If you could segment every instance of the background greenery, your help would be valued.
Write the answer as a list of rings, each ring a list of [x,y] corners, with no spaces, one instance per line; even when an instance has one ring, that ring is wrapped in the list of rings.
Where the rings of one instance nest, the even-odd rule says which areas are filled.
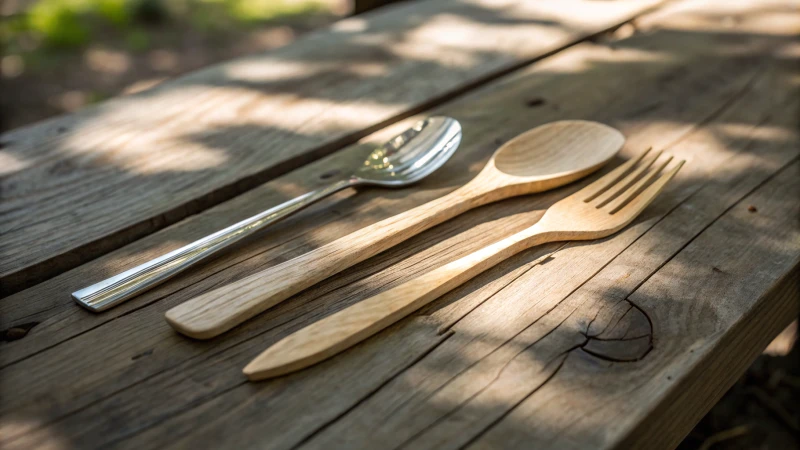
[[[170,22],[178,22],[201,30],[212,31],[223,31],[229,27],[254,26],[272,20],[325,12],[329,5],[317,0],[68,0],[38,0],[25,10],[5,18],[0,25],[0,41],[6,54],[24,54],[39,49],[78,49],[95,38],[108,36],[110,32],[123,38],[132,50],[143,50],[149,46],[147,27]]]

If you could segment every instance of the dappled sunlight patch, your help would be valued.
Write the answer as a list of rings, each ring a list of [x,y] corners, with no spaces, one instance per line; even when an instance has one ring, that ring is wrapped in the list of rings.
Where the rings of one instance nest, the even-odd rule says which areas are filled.
[[[702,30],[706,32],[717,31],[728,31],[743,34],[749,33],[754,34],[778,36],[783,36],[795,28],[795,20],[790,14],[775,12],[748,12],[746,21],[737,15],[737,9],[733,8],[724,14],[717,12],[705,14],[695,14],[677,17],[673,20],[665,22],[662,27],[677,31]],[[736,1],[731,3],[735,5]]]
[[[77,90],[70,90],[50,100],[49,103],[55,106],[57,106],[66,111],[71,112],[75,111],[90,103],[89,93]]]
[[[772,341],[763,353],[772,356],[786,356],[790,354],[792,350],[798,343],[798,322],[796,319],[790,326],[785,329],[776,337]]]
[[[362,18],[358,17],[347,18],[336,23],[331,27],[332,31],[340,33],[358,33],[366,31],[368,28],[368,22]]]
[[[304,61],[302,62],[285,60],[272,57],[261,57],[228,63],[225,68],[226,77],[233,81],[242,81],[250,83],[290,83],[292,79],[308,79],[318,76],[323,76],[327,73],[336,72],[348,73],[365,78],[385,76],[389,73],[389,66],[385,63],[369,61],[359,61],[343,66],[334,61],[325,63]],[[299,95],[293,92],[291,87],[284,89],[286,95]]]
[[[674,62],[676,57],[669,52],[622,47],[614,49],[605,47],[603,46],[575,46],[568,52],[561,53],[556,59],[542,61],[539,65],[540,70],[549,74],[554,77],[565,74],[579,75],[589,72],[601,74],[608,73],[611,77],[624,64],[634,67],[638,64],[645,69],[654,71],[660,67],[669,65]],[[603,92],[597,92],[599,96]]]
[[[150,52],[147,57],[149,65],[154,69],[163,72],[175,70],[179,64],[179,58],[175,51],[161,49],[157,49]]]
[[[245,81],[255,83],[261,83],[281,81],[297,77],[302,78],[311,77],[320,71],[322,64],[314,62],[300,61],[291,61],[281,60],[271,57],[262,57],[258,58],[248,58],[227,63],[224,69],[226,77],[232,81]]]
[[[165,77],[157,77],[153,78],[149,78],[140,80],[131,84],[121,91],[123,95],[128,94],[133,94],[144,91],[148,89],[152,88],[161,83],[169,79]]]
[[[255,151],[290,151],[285,148],[274,149],[268,144],[255,149],[252,144],[231,145],[222,147],[216,144],[218,135],[234,133],[238,130],[267,135],[299,134],[313,140],[315,135],[347,132],[369,126],[376,117],[387,117],[400,106],[364,100],[357,103],[342,104],[334,100],[303,98],[295,94],[264,94],[255,90],[236,87],[212,87],[181,86],[159,92],[157,97],[137,96],[117,99],[98,106],[95,115],[83,124],[81,133],[65,136],[60,145],[60,151],[91,157],[86,163],[113,166],[132,173],[147,174],[209,170],[223,170],[233,154],[238,159],[247,159]],[[302,109],[288,106],[302,99]],[[309,111],[315,111],[316,120],[308,122]],[[242,122],[242,114],[247,114],[248,122]],[[187,111],[186,105],[196,105]]]
[[[798,138],[798,131],[793,129],[767,124],[758,125],[757,130],[754,129],[755,124],[745,123],[722,123],[715,125],[714,129],[719,132],[729,137],[740,138],[747,138],[756,135],[759,139],[774,142],[792,142]]]
[[[21,159],[16,157],[12,154],[7,152],[0,152],[0,175],[9,174],[25,169],[31,166],[31,161],[25,161]]]
[[[591,70],[596,67],[604,65],[608,65],[609,68],[614,69],[616,65],[628,63],[641,64],[643,68],[652,67],[665,66],[677,60],[676,56],[668,52],[649,50],[645,50],[634,48],[617,48],[602,52],[593,51],[586,49],[587,57],[583,58],[572,66],[565,65],[562,70],[566,73],[574,73]]]
[[[35,442],[27,444],[40,450],[71,450],[73,447],[66,439],[56,434],[56,430],[52,427],[44,428],[46,424],[44,421],[33,418],[24,418],[4,417],[0,424],[0,434],[5,442],[11,443],[15,440],[15,436],[21,438],[27,433],[37,429]]]
[[[295,39],[297,38],[297,33],[291,28],[287,26],[278,26],[260,30],[254,30],[247,39],[251,44],[255,44],[261,47],[269,49],[289,44]]]
[[[106,74],[117,75],[121,74],[130,69],[131,65],[131,57],[125,52],[97,47],[93,47],[88,49],[84,54],[84,60],[86,65],[94,71]]]
[[[130,160],[123,166],[130,171],[144,175],[167,172],[190,172],[211,169],[216,169],[224,166],[228,159],[227,155],[223,151],[209,149],[199,145],[189,145],[183,143],[168,149],[159,148],[162,153],[166,150],[170,154],[168,159],[161,159],[157,160],[141,158],[132,161]]]
[[[7,55],[0,58],[0,75],[4,78],[15,78],[23,74],[25,70],[25,64],[23,58],[19,55],[14,54],[12,55]]]
[[[795,61],[800,59],[800,42],[792,42],[783,46],[776,51],[775,56],[781,59],[785,59],[791,61]],[[797,79],[797,75],[793,78]]]
[[[475,64],[482,53],[488,54],[496,52],[499,40],[506,42],[521,41],[529,37],[504,23],[479,23],[459,15],[447,14],[440,14],[429,19],[404,35],[402,41],[392,46],[392,50],[399,58],[443,63],[456,67],[467,67]],[[547,31],[537,32],[537,39],[555,41],[570,34],[562,28],[552,27]],[[525,46],[520,42],[519,46],[508,45],[509,57],[525,51]],[[492,39],[483,39],[487,35],[496,36]]]
[[[337,104],[328,100],[316,99],[310,102],[310,103],[318,108],[325,120],[319,120],[319,125],[315,125],[314,128],[319,130],[328,132],[335,131],[341,132],[355,129],[362,129],[368,127],[373,124],[375,117],[387,117],[397,111],[399,106],[407,106],[409,105],[397,104],[395,105],[372,101],[361,100],[357,103]]]
[[[362,77],[377,77],[384,76],[389,74],[389,69],[386,64],[364,62],[366,63],[357,63],[350,65],[347,69],[349,72]]]
[[[777,4],[773,2],[764,2],[764,8],[754,10],[747,2],[731,1],[723,9],[716,3],[705,6],[697,3],[688,2],[682,7],[691,10],[692,14],[672,14],[665,18],[659,17],[659,28],[664,28],[679,31],[702,30],[706,32],[721,31],[727,31],[739,34],[753,34],[779,36],[784,36],[796,29],[796,18],[791,14],[786,14],[792,11],[792,6]],[[783,12],[772,8],[784,8]],[[655,21],[656,14],[650,19]]]

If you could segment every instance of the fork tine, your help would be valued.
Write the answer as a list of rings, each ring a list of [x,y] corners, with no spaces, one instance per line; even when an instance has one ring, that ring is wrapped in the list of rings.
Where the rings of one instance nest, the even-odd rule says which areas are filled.
[[[627,171],[637,164],[649,153],[652,148],[651,146],[638,156],[626,162],[592,183],[586,186],[576,193],[582,197],[584,202],[589,202],[605,191],[608,187],[613,185],[623,177]]]
[[[654,182],[622,208],[615,213],[628,215],[632,218],[637,216],[644,208],[648,206],[680,169],[686,161],[681,159],[675,167],[668,172],[662,175]]]
[[[648,169],[660,156],[662,152],[658,151],[654,155],[643,162],[624,178],[610,187],[593,201],[597,207],[600,207],[612,200],[634,183],[638,177]]]
[[[626,203],[632,199],[654,179],[655,179],[673,158],[670,155],[665,161],[660,164],[643,177],[608,204],[603,206],[602,209],[606,209],[612,214],[618,210]]]

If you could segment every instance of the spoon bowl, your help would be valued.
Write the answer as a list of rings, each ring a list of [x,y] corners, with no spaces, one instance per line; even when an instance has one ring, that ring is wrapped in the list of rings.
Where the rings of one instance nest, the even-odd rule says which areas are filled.
[[[460,123],[450,117],[436,116],[419,121],[408,129],[372,151],[353,175],[359,183],[387,187],[401,187],[421,180],[442,166],[458,148],[462,134]]]
[[[479,176],[470,183],[479,185],[485,190],[501,190],[503,196],[519,195],[540,192],[573,182],[595,171],[614,157],[624,144],[626,138],[617,130],[601,123],[578,120],[566,120],[546,124],[519,135],[499,148]]]

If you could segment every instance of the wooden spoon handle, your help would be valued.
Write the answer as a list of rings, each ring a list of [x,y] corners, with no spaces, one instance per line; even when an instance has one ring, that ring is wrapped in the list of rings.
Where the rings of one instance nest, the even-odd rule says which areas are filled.
[[[366,339],[510,256],[526,248],[559,238],[557,234],[539,230],[534,226],[430,272],[331,315],[288,336],[267,349],[245,367],[244,374],[254,381],[281,375],[307,367],[330,357]]]
[[[297,293],[341,271],[399,243],[431,227],[475,207],[481,192],[471,187],[471,183],[447,195],[362,229],[303,255],[187,301],[169,310],[166,314],[166,319],[174,329],[187,336],[199,339],[209,339],[222,333]]]

